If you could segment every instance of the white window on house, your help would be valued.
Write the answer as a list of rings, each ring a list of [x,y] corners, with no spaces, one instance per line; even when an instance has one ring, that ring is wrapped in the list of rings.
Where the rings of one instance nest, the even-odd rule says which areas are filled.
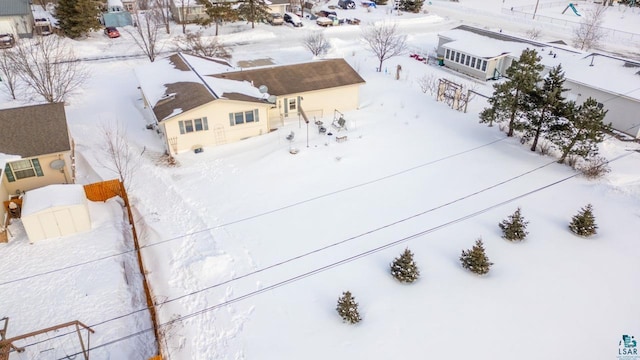
[[[289,110],[296,110],[297,106],[297,99],[293,98],[295,99],[289,99],[288,104],[289,102]]]
[[[446,57],[446,59],[450,59],[450,50],[448,49],[446,49],[445,59]]]
[[[465,65],[468,66],[469,66],[470,62],[470,59],[471,57],[467,55],[466,59],[465,60]]]
[[[476,60],[475,56],[474,58],[473,56],[471,60],[471,64],[470,66],[471,68],[475,68]]]
[[[479,69],[481,68],[481,64],[482,60],[480,59],[477,60],[476,69],[480,70]]]
[[[486,71],[487,66],[487,62],[488,61],[484,60],[482,62],[482,71]]]
[[[13,182],[17,180],[38,176],[44,176],[38,159],[29,159],[25,160],[20,160],[5,164],[5,172],[8,182]]]
[[[455,62],[459,62],[460,58],[460,53],[457,53],[456,51],[456,55]]]
[[[259,121],[259,112],[258,108],[253,110],[243,112],[229,113],[230,126],[240,125],[246,123],[251,123]]]
[[[460,63],[463,64],[464,64],[465,60],[465,54],[461,54],[461,56]]]
[[[179,121],[180,134],[184,134],[189,133],[197,131],[203,131],[208,130],[207,117],[197,119],[193,120],[189,120]]]

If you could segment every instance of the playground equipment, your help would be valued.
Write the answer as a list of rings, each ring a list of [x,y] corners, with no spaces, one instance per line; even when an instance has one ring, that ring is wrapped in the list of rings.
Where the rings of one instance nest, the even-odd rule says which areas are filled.
[[[564,14],[570,7],[575,14],[575,15],[580,16],[582,15],[580,14],[579,14],[574,4],[573,3],[569,3],[567,7],[563,10],[562,14]]]

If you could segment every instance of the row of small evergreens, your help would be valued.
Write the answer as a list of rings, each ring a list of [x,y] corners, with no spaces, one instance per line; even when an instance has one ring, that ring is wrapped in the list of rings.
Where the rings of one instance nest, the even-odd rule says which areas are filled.
[[[459,259],[463,268],[479,275],[486,275],[493,264],[489,259],[484,248],[482,240],[478,239],[471,249],[463,250]],[[420,271],[414,259],[414,255],[410,249],[406,248],[390,265],[390,274],[398,281],[402,283],[414,283],[420,276]],[[521,209],[517,208],[515,212],[498,225],[502,231],[502,238],[511,241],[523,241],[528,234],[526,229],[529,222],[521,215]],[[568,226],[570,231],[579,236],[588,237],[596,234],[597,228],[592,205],[588,204],[579,211],[572,219]],[[355,324],[362,320],[358,310],[358,304],[350,291],[345,291],[338,300],[336,310],[344,322]]]

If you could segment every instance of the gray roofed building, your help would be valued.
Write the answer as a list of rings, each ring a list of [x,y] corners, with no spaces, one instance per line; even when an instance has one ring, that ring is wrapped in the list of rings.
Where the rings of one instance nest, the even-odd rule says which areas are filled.
[[[264,85],[268,86],[269,94],[279,96],[289,94],[306,92],[365,83],[364,79],[343,59],[331,59],[306,63],[282,66],[271,67],[252,70],[247,70],[211,75],[218,78],[250,82],[257,86]]]
[[[30,6],[30,1],[26,0],[2,0],[0,3],[0,16],[15,15],[25,15],[31,13]]]
[[[63,103],[53,103],[0,110],[0,152],[5,154],[18,155],[24,158],[69,151],[71,146]]]

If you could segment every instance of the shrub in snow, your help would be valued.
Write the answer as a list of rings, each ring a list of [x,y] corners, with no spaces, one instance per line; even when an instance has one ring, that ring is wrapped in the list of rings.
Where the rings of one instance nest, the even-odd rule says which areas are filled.
[[[405,283],[411,283],[418,279],[420,275],[419,270],[413,258],[413,253],[407,248],[400,256],[394,259],[394,260],[390,265],[390,269],[392,276],[396,278],[399,281]]]
[[[493,264],[486,255],[482,240],[478,239],[472,249],[468,250],[463,250],[460,259],[463,268],[467,269],[479,275],[483,275],[488,273],[490,268]]]
[[[341,317],[342,317],[343,321],[348,322],[352,324],[358,323],[361,319],[358,310],[358,304],[355,299],[349,291],[345,291],[342,295],[338,300],[336,310]]]
[[[569,228],[574,234],[585,237],[591,236],[596,234],[597,226],[595,222],[595,218],[593,214],[593,209],[591,204],[589,204],[582,208],[579,213],[573,216],[572,220],[569,225]]]
[[[526,230],[528,223],[521,214],[521,209],[517,207],[517,210],[505,220],[498,224],[503,233],[503,238],[512,241],[519,241],[524,240],[528,233]]]

